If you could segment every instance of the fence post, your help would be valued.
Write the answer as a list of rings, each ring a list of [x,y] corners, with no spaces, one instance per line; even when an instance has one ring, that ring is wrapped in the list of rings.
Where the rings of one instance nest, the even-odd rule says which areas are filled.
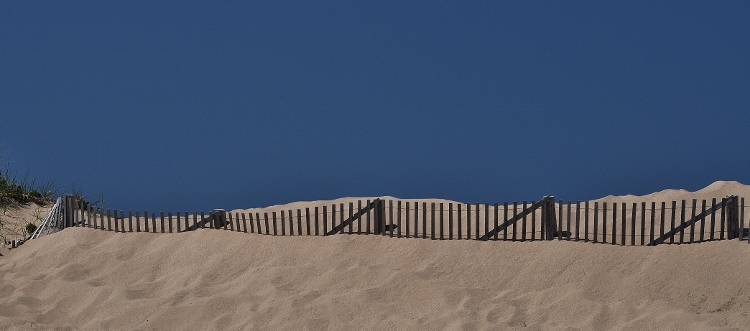
[[[213,218],[213,228],[215,229],[219,229],[223,227],[226,223],[226,211],[223,209],[214,209]]]
[[[555,203],[554,196],[548,196],[544,198],[546,201],[544,204],[545,226],[546,230],[545,237],[546,240],[553,240],[557,234],[556,224],[557,222],[555,212]]]

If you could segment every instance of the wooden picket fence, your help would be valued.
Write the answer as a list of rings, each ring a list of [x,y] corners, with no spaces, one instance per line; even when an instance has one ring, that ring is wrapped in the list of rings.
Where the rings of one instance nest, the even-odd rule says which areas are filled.
[[[551,195],[538,201],[495,204],[474,204],[378,199],[326,205],[320,207],[246,213],[234,213],[218,210],[207,212],[163,212],[102,210],[78,201],[75,196],[66,196],[60,210],[62,221],[52,225],[58,230],[73,226],[120,232],[174,233],[204,229],[216,229],[277,236],[325,236],[337,234],[370,234],[401,238],[417,238],[437,240],[523,241],[546,240],[562,240],[635,246],[664,244],[678,244],[731,239],[750,240],[744,224],[745,216],[744,198],[733,196],[717,199],[697,201],[624,203],[555,201]]]

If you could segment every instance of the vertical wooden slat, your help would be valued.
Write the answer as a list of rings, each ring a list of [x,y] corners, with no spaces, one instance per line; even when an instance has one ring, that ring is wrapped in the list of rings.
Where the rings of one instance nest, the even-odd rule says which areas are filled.
[[[744,211],[745,207],[744,198],[741,198],[740,201],[740,238],[738,239],[743,240],[743,236],[745,232],[744,227],[744,219],[745,219],[744,215],[745,215]]]
[[[451,203],[448,204],[449,212],[448,210],[449,217],[448,226],[449,236],[449,240],[453,240],[453,204]]]
[[[311,235],[311,226],[310,211],[309,207],[306,207],[305,209],[305,213],[306,231],[306,235],[309,236]]]
[[[360,200],[357,201],[358,204],[357,221],[358,219],[357,234],[360,235],[362,234],[362,201]]]
[[[315,236],[319,236],[319,207],[316,206],[314,209],[314,220]],[[369,224],[370,218],[369,209],[368,211],[368,234],[369,232]],[[368,206],[369,204],[369,199],[368,201]]]
[[[676,201],[672,201],[671,210],[670,229],[669,233],[671,233],[670,238],[670,244],[674,244],[675,242],[674,237],[675,239],[675,235],[674,233],[676,220],[677,208]]]
[[[433,240],[435,240],[436,234],[435,227],[436,229],[435,222],[435,203],[431,203],[431,219],[430,238]]]
[[[243,212],[244,213],[240,213],[242,221],[242,225],[243,231],[244,233],[248,233],[247,220],[245,213]],[[251,229],[252,227],[252,214],[250,214],[250,219]],[[249,232],[252,233],[252,230]]]
[[[286,225],[285,214],[285,210],[281,210],[280,213],[281,234],[283,236],[287,235],[286,234]]]
[[[336,233],[335,228],[336,230],[336,206],[337,205],[333,204],[331,206],[331,230],[334,234]],[[384,229],[383,232],[385,233]]]
[[[349,202],[349,211],[348,215],[349,225],[349,233],[350,235],[353,234],[354,219],[352,218],[354,217],[353,210],[353,202]]]
[[[125,227],[125,215],[123,210],[121,210],[119,215],[119,219],[121,224],[121,227],[120,228],[122,232],[126,232]]]
[[[535,227],[536,221],[536,210],[531,213],[531,239],[532,241],[535,240],[535,236],[536,226]],[[536,204],[536,201],[532,201],[531,204],[534,205]]]
[[[342,203],[340,203],[339,215],[340,217],[340,222],[342,226],[341,228],[341,232],[339,233],[345,233],[344,225],[343,223],[345,219],[344,216],[345,211],[344,204]]]
[[[366,234],[370,234],[371,228],[371,211],[374,207],[369,199],[365,201],[368,207],[367,209],[366,220],[366,227],[365,232]],[[317,217],[316,219],[316,230],[317,228]],[[316,213],[317,215],[317,210]],[[317,231],[316,234],[317,236]]]
[[[133,217],[132,211],[128,211],[128,221],[129,227],[128,225],[129,231],[127,232],[134,232],[133,225],[133,220],[132,215]]]
[[[493,230],[496,229],[499,225],[499,205],[500,204],[496,203],[494,205],[494,226]],[[497,231],[495,231],[494,234],[494,240],[498,240],[498,235]]]
[[[423,215],[422,224],[422,229],[423,233],[422,238],[425,239],[427,238],[427,206],[426,202],[423,202],[422,207],[422,217]]]
[[[141,232],[141,228],[140,223],[141,225],[140,211],[138,210],[137,209],[135,213],[136,223],[136,232],[140,233]]]
[[[401,238],[402,236],[402,230],[401,232],[402,226],[402,204],[401,200],[397,200],[397,228],[398,228],[397,233],[397,238]]]
[[[480,204],[476,202],[475,209],[475,240],[479,240],[480,238]]]
[[[106,210],[107,222],[108,226],[107,227],[107,231],[112,231],[111,216],[110,208]],[[723,226],[722,229],[723,231]],[[723,240],[723,237],[722,238]]]
[[[297,232],[299,236],[302,236],[303,234],[302,219],[301,209],[298,208],[297,211]],[[309,231],[309,225],[308,227],[308,233]]]
[[[462,237],[462,204],[458,202],[457,207],[457,236],[458,240],[464,239]]]
[[[256,211],[255,216],[256,232],[254,233],[261,234],[262,234],[261,220],[260,213]],[[266,221],[266,225],[267,227],[267,223]]]
[[[656,206],[656,202],[652,202],[651,208],[650,229],[650,238],[649,242],[654,242],[655,236],[655,222]]]
[[[680,225],[684,224],[685,220],[686,206],[686,200],[682,200],[681,205],[681,212]],[[680,232],[680,236],[679,243],[682,244],[684,243],[684,239],[685,229],[683,228]]]
[[[513,202],[513,219],[517,219],[515,218],[518,217],[518,202],[514,201]],[[513,221],[513,231],[511,234],[511,240],[516,241],[516,228],[515,223],[519,221],[515,221],[514,223]],[[506,236],[504,232],[502,236]],[[507,229],[508,227],[506,226],[505,228]],[[506,238],[505,238],[503,239],[508,239]]]
[[[489,236],[486,235],[490,232],[489,225],[489,204],[487,203],[486,202],[484,206],[485,210],[484,220],[485,218],[484,226],[485,224],[484,229],[482,237],[488,236],[487,240],[489,240]]]
[[[642,202],[641,205],[641,226],[640,230],[641,246],[645,245],[645,235],[646,219],[645,214],[646,216],[646,202]]]
[[[466,205],[467,227],[466,225],[467,235],[467,240],[470,240],[471,238],[471,205],[472,204],[468,203]]]
[[[705,213],[706,209],[706,200],[702,198],[701,207],[701,215],[703,215],[701,218],[701,223],[700,230],[699,241],[702,242],[705,240],[705,229],[706,217]]]
[[[509,214],[508,209],[509,211],[509,207],[508,202],[504,202],[504,224],[507,223]],[[507,240],[508,238],[507,233],[508,235],[507,227],[506,225],[503,230],[503,240]]]
[[[695,241],[695,225],[696,221],[694,220],[696,215],[697,201],[697,199],[692,199],[692,205],[691,218],[689,219],[693,220],[690,227],[690,243],[694,243]]]
[[[607,234],[607,206],[608,206],[607,202],[603,202],[602,209],[602,242],[606,244]]]
[[[289,209],[288,211],[289,231],[289,235],[294,235],[294,215],[292,209]]]
[[[567,203],[567,209],[566,214],[567,218],[566,225],[567,234],[568,232],[567,239],[568,241],[571,240],[572,235],[571,237],[572,229],[571,227],[572,223],[572,217],[571,219],[572,213],[572,203],[569,199]]]
[[[277,217],[276,212],[272,212],[272,219],[273,231],[273,235],[276,236],[278,234],[277,229]],[[282,223],[283,225],[283,222]]]
[[[194,211],[193,214],[193,226],[196,230],[198,229],[197,222],[197,211]]]
[[[248,222],[250,226],[250,233],[260,233],[260,231],[256,232],[255,224],[255,220],[252,212],[249,212],[248,215]],[[244,219],[243,217],[243,221],[244,223]],[[244,213],[243,216],[244,218]]]
[[[621,213],[622,220],[621,235],[621,244],[622,246],[626,245],[626,234],[627,216],[626,203],[623,202],[621,205],[622,210]]]
[[[710,225],[710,240],[712,240],[712,242],[715,238],[714,231],[715,233],[715,209],[712,207],[716,205],[716,198],[712,198],[712,203]]]
[[[727,203],[726,198],[722,198],[722,205],[721,212],[720,217],[721,215],[720,224],[720,240],[724,240],[725,239],[724,234],[725,230],[726,214],[726,209]]]
[[[202,210],[200,214],[201,216],[201,228],[205,228],[205,212],[203,211]]]
[[[617,213],[617,203],[613,201],[612,206],[612,227],[611,244],[616,246],[617,242]]]
[[[326,236],[328,232],[327,223],[327,206],[324,205],[322,209],[323,213],[323,235]],[[377,223],[377,219],[376,217],[376,221]],[[377,230],[377,227],[376,228]]]
[[[393,232],[394,227],[393,218],[393,200],[389,200],[389,209],[388,213],[389,223],[389,236],[392,237],[394,236],[394,230]]]
[[[223,219],[222,219],[224,226],[224,230],[227,230],[227,222],[230,228],[229,230],[234,231],[234,218],[231,212],[228,213],[221,213],[224,215],[228,215],[228,218],[227,220]],[[171,224],[171,216],[170,218],[170,226]],[[227,217],[227,216],[223,216],[226,217]]]
[[[182,232],[181,229],[181,219],[180,212],[177,212],[176,214],[177,220],[176,225],[177,223],[177,232]],[[171,225],[171,221],[170,219],[170,223]]]
[[[594,202],[594,214],[593,233],[593,242],[596,243],[598,242],[598,202]]]
[[[184,222],[185,232],[189,231],[190,226],[189,225],[189,212],[185,211],[184,214]]]
[[[439,203],[439,208],[440,226],[440,240],[444,240],[444,222],[443,207],[443,203]]]
[[[416,200],[414,203],[414,237],[417,238],[419,237],[419,230],[418,232],[419,226],[419,204]],[[423,230],[421,231],[424,231],[424,227]]]

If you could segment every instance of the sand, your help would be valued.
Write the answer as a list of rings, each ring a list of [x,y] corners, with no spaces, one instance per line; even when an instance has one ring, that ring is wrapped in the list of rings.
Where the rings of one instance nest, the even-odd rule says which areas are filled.
[[[686,245],[662,245],[654,247],[633,247],[559,241],[512,242],[442,241],[362,235],[338,235],[326,237],[277,237],[208,229],[176,234],[116,233],[83,228],[72,228],[28,242],[17,249],[0,251],[0,329],[11,330],[81,329],[88,330],[237,329],[352,330],[442,329],[561,330],[745,330],[750,328],[750,258],[750,245],[745,241],[717,241]],[[690,199],[697,193],[719,197],[746,192],[749,187],[733,182],[721,182],[697,192],[663,191],[671,199]],[[300,207],[327,202],[297,203]],[[626,197],[605,197],[619,201]],[[646,198],[665,198],[656,194]]]

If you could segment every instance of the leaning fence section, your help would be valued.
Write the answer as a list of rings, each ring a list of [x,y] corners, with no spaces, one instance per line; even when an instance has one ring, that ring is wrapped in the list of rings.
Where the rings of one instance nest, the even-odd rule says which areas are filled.
[[[106,231],[125,232],[172,233],[206,229],[216,229],[277,236],[325,236],[337,234],[367,234],[401,238],[415,238],[437,240],[524,241],[551,240],[579,241],[604,244],[638,246],[665,244],[677,244],[729,239],[750,240],[745,224],[745,201],[736,196],[707,200],[627,203],[602,201],[572,202],[556,201],[550,195],[539,200],[507,203],[461,203],[418,200],[381,199],[351,201],[304,208],[267,210],[255,212],[229,212],[222,210],[184,212],[128,211],[96,208],[71,196],[66,196],[56,204],[46,225],[40,228],[49,232],[68,227],[84,227]]]

